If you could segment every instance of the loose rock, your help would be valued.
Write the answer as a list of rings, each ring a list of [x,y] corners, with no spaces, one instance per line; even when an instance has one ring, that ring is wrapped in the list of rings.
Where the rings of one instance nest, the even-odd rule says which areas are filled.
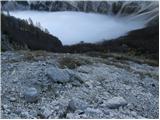
[[[29,114],[26,110],[25,112],[21,112],[21,117],[23,117],[28,118],[29,116]]]
[[[39,94],[36,88],[27,88],[24,93],[25,100],[28,102],[37,102],[39,98]]]
[[[16,98],[15,97],[11,97],[8,99],[12,102],[15,102],[16,100]]]
[[[38,115],[42,118],[47,118],[52,114],[52,110],[48,108],[43,106],[40,110],[41,110],[39,114]]]
[[[83,110],[87,108],[88,106],[88,104],[86,102],[76,98],[72,98],[69,102],[68,109],[71,111],[79,110]]]
[[[16,51],[10,52],[2,52],[2,108],[1,110],[2,118],[7,119],[22,119],[26,118],[31,119],[35,118],[48,119],[68,118],[75,119],[113,119],[111,118],[118,119],[136,119],[144,117],[150,119],[155,119],[159,117],[159,110],[158,106],[159,100],[159,94],[158,90],[159,86],[158,78],[159,74],[158,73],[159,67],[136,63],[128,60],[117,60],[114,56],[112,60],[106,58],[104,59],[102,58],[85,56],[78,54],[69,54],[49,53],[45,53],[45,58],[39,57],[35,60],[30,60],[25,56],[31,53],[37,56],[37,53],[33,51]],[[73,70],[56,68],[61,71],[66,71],[70,78],[68,82],[64,84],[53,83],[52,79],[49,79],[45,71],[52,66],[58,66],[59,59],[63,59],[64,56],[81,60],[87,59],[89,61],[93,62],[93,64],[82,65]],[[116,109],[112,109],[107,106],[107,102],[111,99],[113,101],[111,105],[115,104],[115,100],[112,99],[116,96],[125,96],[125,100],[129,103],[125,106],[121,105]],[[23,94],[29,91],[31,85],[38,93],[37,97],[33,97],[34,95]],[[9,97],[15,97],[16,101],[11,103]],[[28,99],[32,101],[38,101],[37,103],[27,102]],[[18,82],[14,83],[13,80],[18,80]],[[46,66],[42,65],[45,61]],[[15,74],[12,73],[15,68]],[[76,78],[77,75],[80,78]]]
[[[123,106],[127,105],[127,101],[122,97],[114,97],[110,99],[109,99],[106,104],[107,106],[108,107],[112,109],[116,109],[120,107],[121,106]]]
[[[99,118],[98,116],[102,116],[103,114],[103,112],[101,110],[92,108],[87,108],[85,111],[85,113],[89,115],[90,116],[96,116],[94,118],[97,116]],[[109,114],[108,112],[107,114]]]
[[[70,81],[70,75],[68,70],[66,69],[61,69],[54,67],[47,69],[47,74],[50,79],[54,82],[58,82],[63,83]]]

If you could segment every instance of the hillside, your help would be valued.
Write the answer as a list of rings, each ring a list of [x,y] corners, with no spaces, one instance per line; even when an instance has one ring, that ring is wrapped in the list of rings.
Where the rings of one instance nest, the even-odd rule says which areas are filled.
[[[2,14],[2,51],[11,50],[23,50],[27,49],[34,50],[45,50],[54,52],[71,53],[77,53],[94,52],[98,52],[107,53],[111,52],[120,53],[124,53],[139,56],[143,56],[146,58],[153,59],[158,61],[159,57],[159,24],[150,26],[146,28],[141,29],[132,31],[130,32],[125,36],[112,40],[106,41],[99,43],[92,44],[90,43],[85,43],[85,42],[78,44],[66,46],[66,45],[63,46],[60,40],[56,37],[44,31],[37,27],[32,24],[29,24],[27,21],[18,19],[10,16],[6,16]]]
[[[1,25],[2,43],[2,51],[13,50],[29,49],[32,50],[41,50],[54,51],[54,52],[59,50],[62,46],[62,44],[60,40],[47,32],[44,31],[34,25],[31,19],[29,19],[29,21],[18,19],[11,16],[6,16],[8,15],[1,14],[1,19],[2,27]]]
[[[159,13],[159,5],[157,1],[152,2],[150,1],[91,1],[19,1],[1,1],[2,8],[1,19],[1,105],[1,118],[6,119],[92,119],[159,119]],[[118,20],[123,17],[129,21],[132,19],[131,23],[134,27],[133,21],[139,18],[145,27],[138,29],[131,30],[120,38],[112,39],[96,40],[100,42],[93,43],[85,41],[81,41],[77,44],[64,45],[63,40],[59,39],[55,34],[55,31],[51,34],[47,29],[42,27],[40,23],[33,22],[30,17],[27,21],[11,16],[9,11],[13,11],[16,10],[30,10],[37,10],[36,14],[41,13],[45,13],[39,18],[43,17],[45,22],[49,25],[50,28],[55,28],[50,25],[54,24],[52,16],[51,23],[45,15],[54,11],[80,11],[85,13],[89,12],[117,17]],[[64,21],[60,30],[59,28],[60,33],[65,37],[65,33],[61,31],[68,22]],[[117,30],[122,31],[121,28],[116,25],[115,31],[109,28],[109,34],[113,33]],[[72,33],[71,35],[77,36],[71,32],[72,27],[68,27],[67,30]],[[109,25],[108,20],[104,27],[105,29]],[[61,14],[60,19],[64,18],[65,14]],[[91,27],[89,33],[93,35],[92,29]],[[122,29],[124,24],[129,25],[123,21]],[[89,34],[83,30],[81,31],[87,33],[84,36]],[[106,35],[106,31],[101,31]],[[59,26],[61,24],[54,23]],[[68,37],[67,41],[71,41]],[[27,15],[22,13],[25,17]],[[87,24],[83,27],[86,28]]]
[[[154,25],[156,26],[152,26],[145,28],[141,29],[132,31],[127,34],[127,35],[120,37],[116,39],[110,40],[108,42],[108,40],[94,44],[88,43],[82,43],[74,45],[66,46],[63,47],[63,52],[78,53],[92,52],[113,53],[124,53],[139,56],[143,56],[147,58],[157,60],[158,62],[159,56],[159,25]]]
[[[158,90],[159,86],[158,77],[159,79],[158,67],[154,67],[146,64],[145,62],[141,63],[138,63],[131,60],[118,59],[112,56],[104,58],[94,57],[90,57],[86,55],[78,54],[62,54],[39,51],[20,51],[14,52],[2,52],[2,59],[2,118],[10,118],[14,119],[19,118],[90,118],[126,118],[134,119],[137,118],[158,118],[158,101],[159,92]]]
[[[73,1],[29,1],[31,2],[25,1],[2,1],[2,10],[26,10],[49,11],[47,12],[56,11],[77,11],[90,12],[116,16],[122,17],[127,16],[133,16],[133,20],[136,19],[143,19],[143,17],[148,21],[146,27],[142,29],[131,31],[125,36],[112,40],[106,40],[102,43],[94,44],[86,43],[83,41],[79,44],[66,46],[62,46],[62,44],[59,39],[55,36],[44,32],[34,26],[27,25],[26,21],[22,21],[19,19],[2,15],[2,37],[4,32],[8,33],[7,40],[2,40],[2,50],[8,47],[10,51],[12,47],[15,47],[12,45],[15,41],[17,43],[15,49],[24,49],[28,48],[32,50],[36,50],[38,49],[56,52],[71,53],[99,52],[107,53],[110,52],[121,53],[125,53],[134,55],[143,56],[146,58],[153,59],[158,61],[159,57],[159,18],[158,11],[159,6],[157,1],[120,1],[116,2],[100,1],[77,1],[79,2]],[[18,25],[16,29],[11,26],[8,28],[5,24],[14,24],[19,22],[23,25],[20,27],[26,27],[27,31],[20,29],[20,34],[15,31],[19,30]],[[24,47],[19,46],[19,44],[24,44],[24,43],[28,45],[23,45]],[[5,33],[3,38],[1,39],[5,38]],[[33,34],[34,29],[35,33]],[[18,35],[14,35],[18,33]]]

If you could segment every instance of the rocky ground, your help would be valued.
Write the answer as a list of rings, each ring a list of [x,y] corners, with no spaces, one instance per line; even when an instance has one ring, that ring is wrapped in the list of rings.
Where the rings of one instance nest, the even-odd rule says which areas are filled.
[[[42,51],[37,51],[33,52],[27,51],[20,51],[16,52],[3,52],[1,55],[1,81],[2,93],[1,97],[2,105],[1,103],[2,118],[74,118],[122,118],[158,118],[159,104],[158,105],[159,99],[159,67],[153,66],[143,63],[139,63],[128,60],[120,60],[110,56],[106,58],[92,57],[86,55],[74,54],[66,54],[50,53]]]

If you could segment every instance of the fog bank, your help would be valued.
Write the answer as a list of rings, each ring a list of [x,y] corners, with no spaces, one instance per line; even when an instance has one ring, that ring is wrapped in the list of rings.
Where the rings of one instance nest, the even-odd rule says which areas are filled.
[[[10,15],[23,19],[27,19],[31,18],[32,19],[34,24],[36,24],[36,22],[40,22],[41,26],[48,29],[50,33],[59,38],[65,46],[66,45],[75,44],[81,42],[79,41],[83,41],[89,43],[93,43],[104,40],[108,40],[112,39],[117,38],[124,35],[128,32],[136,29],[143,28],[145,24],[143,20],[130,20],[130,18],[126,17],[119,17],[106,15],[102,15],[93,13],[73,12],[48,12],[28,11],[13,11],[15,12],[10,12]]]

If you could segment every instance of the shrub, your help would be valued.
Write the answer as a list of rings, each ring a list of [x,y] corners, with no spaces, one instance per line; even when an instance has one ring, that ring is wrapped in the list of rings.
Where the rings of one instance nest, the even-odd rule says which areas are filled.
[[[60,65],[61,68],[65,68],[74,69],[79,66],[89,64],[90,64],[92,63],[88,61],[83,59],[77,58],[79,59],[69,57],[65,57],[59,61]]]

